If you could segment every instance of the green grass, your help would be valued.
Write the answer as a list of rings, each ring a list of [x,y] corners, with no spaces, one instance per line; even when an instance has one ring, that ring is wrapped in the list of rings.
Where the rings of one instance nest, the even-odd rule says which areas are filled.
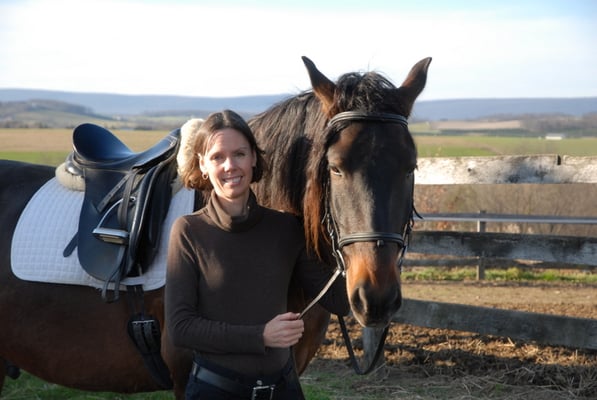
[[[39,164],[57,166],[61,164],[65,159],[69,152],[4,152],[0,152],[0,159],[14,160],[26,162],[35,164]]]
[[[499,269],[489,268],[485,270],[485,281],[524,281],[547,282],[560,282],[590,284],[597,284],[597,274],[588,271],[576,270],[532,269],[526,268],[513,267],[505,269]],[[443,267],[418,267],[411,270],[405,270],[402,274],[402,279],[408,281],[427,281],[431,280],[442,281],[454,281],[475,280],[477,276],[477,271],[476,267],[463,267],[451,268]]]
[[[174,397],[171,392],[165,391],[150,393],[143,393],[131,395],[126,395],[107,392],[89,392],[72,389],[46,382],[25,372],[21,372],[21,376],[15,380],[8,378],[6,379],[1,398],[4,400],[62,400],[66,399],[73,400],[125,400],[172,400]]]
[[[541,138],[502,137],[484,136],[432,136],[416,135],[415,139],[420,157],[447,157],[470,156],[510,155],[531,154],[553,154],[579,156],[597,156],[597,137],[563,139],[558,141],[552,141]]]
[[[539,138],[500,137],[488,136],[470,136],[414,135],[420,157],[446,157],[536,154],[553,154],[577,156],[597,156],[597,138],[593,137],[581,138],[573,138],[556,141],[551,141]],[[57,165],[61,163],[69,152],[69,145],[64,144],[65,151],[11,151],[0,151],[0,159],[14,159],[38,164]],[[115,134],[127,137],[126,143],[138,151],[149,147],[167,133],[163,132],[146,131],[122,131]],[[35,148],[35,143],[28,143],[27,148]]]
[[[17,380],[6,379],[1,398],[4,400],[62,400],[66,399],[73,400],[172,400],[174,397],[171,391],[162,391],[147,393],[129,394],[131,395],[106,392],[91,392],[76,390],[53,384],[48,383],[23,371]],[[342,381],[328,374],[320,376],[311,374],[302,385],[307,400],[331,400],[334,392],[342,392]],[[331,385],[331,389],[326,385],[322,387],[321,381],[329,381]]]
[[[302,384],[303,389],[305,396],[307,400],[332,400],[331,393],[326,389],[317,386],[313,384]]]
[[[427,146],[423,146],[418,149],[419,155],[421,157],[456,157],[479,156],[492,156],[497,154],[490,149],[480,148],[471,148],[454,145],[454,146],[439,147]]]

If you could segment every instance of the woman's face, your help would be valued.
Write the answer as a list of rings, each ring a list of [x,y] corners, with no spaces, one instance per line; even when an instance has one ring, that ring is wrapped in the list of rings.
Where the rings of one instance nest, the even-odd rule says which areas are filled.
[[[243,134],[232,128],[227,128],[214,133],[211,139],[210,146],[204,155],[200,155],[200,168],[203,174],[208,175],[217,196],[224,200],[229,202],[242,201],[246,202],[248,198],[253,168],[256,164],[256,154],[251,148],[250,144]]]

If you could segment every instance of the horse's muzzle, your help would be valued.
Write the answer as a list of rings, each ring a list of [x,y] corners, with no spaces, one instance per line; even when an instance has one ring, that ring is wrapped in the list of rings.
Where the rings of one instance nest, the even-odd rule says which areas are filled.
[[[402,304],[402,296],[399,282],[394,285],[390,285],[385,291],[374,290],[366,284],[360,285],[354,288],[354,289],[349,297],[352,311],[354,316],[362,326],[375,328],[384,327],[388,325]]]

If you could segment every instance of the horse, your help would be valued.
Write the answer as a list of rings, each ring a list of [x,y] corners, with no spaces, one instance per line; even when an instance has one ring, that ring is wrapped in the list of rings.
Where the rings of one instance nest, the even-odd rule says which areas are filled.
[[[425,86],[430,58],[423,59],[414,65],[400,87],[396,87],[386,78],[376,72],[343,74],[335,83],[323,75],[306,56],[304,62],[310,77],[312,88],[273,106],[249,121],[267,157],[270,171],[254,189],[262,204],[293,213],[303,219],[308,248],[332,267],[341,263],[347,278],[347,290],[353,314],[363,326],[386,327],[401,304],[399,263],[405,248],[405,235],[412,217],[412,195],[416,162],[416,148],[406,122],[415,101]],[[54,176],[54,167],[4,160],[0,165],[0,288],[0,393],[6,376],[17,377],[19,367],[46,381],[82,390],[127,393],[146,392],[164,389],[152,377],[125,331],[131,310],[124,300],[107,304],[93,287],[35,282],[18,279],[11,271],[11,240],[20,215],[35,192]],[[330,315],[316,305],[305,314],[305,334],[294,350],[297,369],[302,373],[314,355],[325,335]],[[182,399],[191,364],[191,351],[174,347],[162,328],[161,353],[171,375],[175,397]],[[143,299],[145,309],[164,327],[163,288],[145,292]],[[291,288],[289,303],[291,309],[301,310],[307,302],[300,288]]]
[[[343,74],[335,83],[321,73],[310,59],[303,57],[313,89],[278,104],[251,119],[250,125],[267,154],[272,168],[255,191],[262,204],[296,214],[303,219],[308,248],[330,266],[339,265],[346,277],[349,300],[353,316],[363,327],[386,328],[401,304],[400,265],[406,249],[405,237],[412,221],[414,180],[417,157],[416,147],[406,122],[416,99],[425,87],[430,58],[425,58],[414,65],[399,89],[377,72]],[[299,373],[303,372],[324,338],[331,315],[317,305],[305,315],[305,337],[295,348],[294,355]],[[293,288],[298,292],[291,296],[291,309],[302,311],[306,303],[299,288]]]

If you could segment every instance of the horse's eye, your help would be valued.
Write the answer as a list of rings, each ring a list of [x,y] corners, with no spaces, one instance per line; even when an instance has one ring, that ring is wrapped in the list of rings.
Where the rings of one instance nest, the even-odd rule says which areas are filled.
[[[337,176],[341,176],[342,174],[342,173],[339,168],[333,165],[330,165],[329,168],[330,172],[335,175]]]

